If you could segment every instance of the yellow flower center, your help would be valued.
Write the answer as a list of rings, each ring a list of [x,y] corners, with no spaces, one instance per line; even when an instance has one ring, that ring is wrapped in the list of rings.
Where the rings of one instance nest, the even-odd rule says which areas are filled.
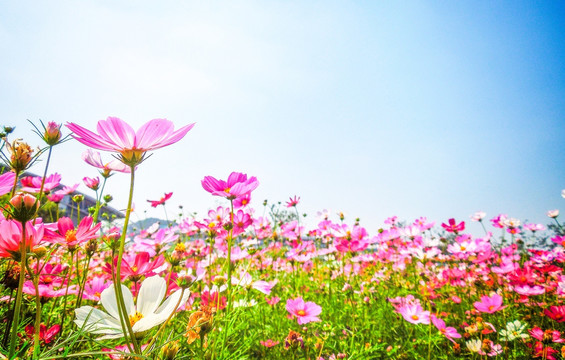
[[[416,315],[412,315],[411,318],[416,321],[417,320],[419,320],[419,317]]]
[[[228,187],[228,189],[227,187],[224,191],[229,194],[231,190],[232,189]]]
[[[307,313],[303,310],[298,310],[297,313],[297,315],[301,316],[305,316],[306,314]]]
[[[67,243],[75,242],[77,240],[76,235],[76,230],[68,230],[65,235],[65,239]]]
[[[132,326],[136,323],[141,319],[143,318],[143,315],[140,313],[136,311],[134,314],[129,316],[130,325]]]
[[[183,244],[185,243],[177,243],[175,247],[175,251],[180,252],[184,252],[186,249],[185,245]]]

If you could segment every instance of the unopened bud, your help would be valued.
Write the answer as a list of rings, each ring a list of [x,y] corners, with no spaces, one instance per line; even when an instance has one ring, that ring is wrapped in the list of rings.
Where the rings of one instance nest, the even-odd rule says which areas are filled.
[[[72,197],[73,202],[77,203],[81,203],[84,199],[84,195],[80,194],[77,194]]]
[[[46,143],[51,146],[56,145],[59,141],[61,138],[61,134],[60,127],[61,129],[61,124],[57,124],[54,122],[48,122],[43,138]]]
[[[43,246],[38,246],[40,247],[35,247],[33,250],[33,254],[39,259],[43,258],[47,253],[47,249]]]
[[[24,193],[17,193],[10,201],[11,206],[12,204],[11,214],[13,218],[21,222],[26,222],[34,218],[39,208],[40,202],[33,195]]]
[[[173,360],[178,352],[179,348],[178,341],[171,341],[163,346],[162,355],[162,359],[165,360]]]
[[[110,203],[113,199],[113,197],[109,194],[108,194],[104,196],[103,199],[106,203]]]

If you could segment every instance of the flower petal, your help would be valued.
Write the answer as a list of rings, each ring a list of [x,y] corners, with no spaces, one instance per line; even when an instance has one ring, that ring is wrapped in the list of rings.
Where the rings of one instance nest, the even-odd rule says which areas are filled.
[[[137,304],[137,311],[141,313],[145,317],[153,314],[158,307],[161,303],[166,293],[166,281],[159,276],[153,276],[144,280],[141,286],[138,297]]]
[[[120,320],[116,295],[113,283],[112,285],[107,288],[103,290],[100,296],[100,301],[106,311],[112,316],[116,319]],[[129,316],[135,312],[135,308],[132,295],[129,289],[125,286],[121,284],[124,301],[125,306]]]

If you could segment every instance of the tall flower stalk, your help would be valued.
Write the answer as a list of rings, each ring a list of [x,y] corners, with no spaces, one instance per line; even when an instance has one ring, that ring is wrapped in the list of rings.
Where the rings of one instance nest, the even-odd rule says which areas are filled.
[[[124,224],[118,246],[118,256],[114,280],[119,318],[125,340],[130,350],[138,354],[142,353],[134,333],[125,304],[121,280],[121,267],[127,233],[132,206],[135,177],[135,168],[146,159],[147,151],[170,145],[182,139],[195,124],[187,125],[175,131],[172,122],[164,119],[154,119],[143,125],[137,132],[121,119],[113,117],[99,121],[97,125],[98,134],[71,122],[66,126],[75,134],[71,135],[78,141],[92,148],[119,153],[118,159],[130,169],[131,174],[129,195]]]

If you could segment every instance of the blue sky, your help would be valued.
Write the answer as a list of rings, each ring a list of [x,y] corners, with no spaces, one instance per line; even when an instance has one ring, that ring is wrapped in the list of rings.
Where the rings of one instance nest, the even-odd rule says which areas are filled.
[[[301,196],[300,212],[307,212],[313,225],[317,210],[344,211],[351,222],[356,216],[373,233],[389,215],[410,221],[423,215],[440,224],[451,217],[466,221],[475,211],[486,210],[488,219],[502,212],[520,219],[548,223],[545,211],[563,206],[560,191],[565,188],[565,120],[565,6],[562,2],[490,1],[427,2],[265,1],[156,2],[150,1],[64,1],[3,3],[0,21],[0,104],[3,124],[17,126],[16,135],[38,145],[25,119],[77,123],[93,130],[98,120],[117,115],[135,128],[153,118],[167,118],[179,126],[194,122],[198,123],[181,142],[157,152],[139,168],[134,198],[139,215],[162,216],[162,209],[152,210],[145,199],[158,199],[166,192],[174,192],[167,211],[172,215],[179,204],[202,215],[207,209],[224,203],[202,190],[200,180],[207,175],[224,178],[233,170],[257,176],[261,184],[252,198],[260,213],[262,200],[285,201],[292,195]],[[97,172],[79,160],[85,146],[70,141],[55,150],[51,169],[62,174],[64,183],[71,184]],[[128,177],[116,174],[107,186],[117,208],[125,208]],[[31,170],[42,174],[42,163]]]

